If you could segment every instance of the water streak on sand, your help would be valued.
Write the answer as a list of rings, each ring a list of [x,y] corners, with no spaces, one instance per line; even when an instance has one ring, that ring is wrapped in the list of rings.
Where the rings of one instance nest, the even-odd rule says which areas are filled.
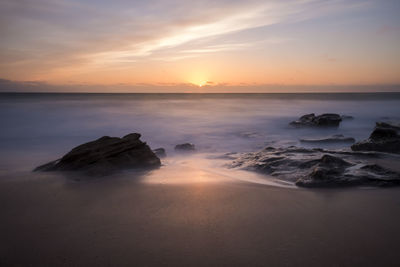
[[[245,182],[289,188],[296,188],[293,183],[282,181],[263,175],[240,170],[229,169],[224,166],[226,161],[220,159],[210,158],[211,154],[196,154],[194,155],[174,156],[163,160],[163,165],[159,170],[155,170],[144,176],[142,180],[144,183],[157,184],[178,184],[227,182]]]

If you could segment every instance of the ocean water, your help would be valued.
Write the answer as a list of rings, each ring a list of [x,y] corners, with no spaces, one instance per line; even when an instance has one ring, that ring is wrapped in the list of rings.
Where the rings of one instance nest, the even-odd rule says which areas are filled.
[[[122,136],[134,132],[142,133],[142,139],[154,149],[163,146],[167,151],[168,157],[163,160],[163,167],[154,175],[148,177],[148,181],[165,182],[169,180],[184,181],[215,179],[211,177],[215,174],[221,179],[227,175],[217,158],[225,153],[255,151],[266,146],[280,147],[293,145],[307,147],[318,147],[338,149],[347,149],[349,144],[325,145],[306,145],[299,142],[299,138],[314,138],[340,134],[360,140],[367,138],[378,120],[400,120],[400,93],[342,94],[24,94],[2,93],[0,97],[0,172],[3,176],[16,171],[29,173],[34,167],[60,157],[79,144],[104,136]],[[288,123],[307,113],[336,113],[353,116],[354,120],[344,120],[338,128],[316,129],[293,129]],[[196,153],[182,157],[174,152],[174,145],[186,142],[194,143],[197,149]],[[263,181],[264,177],[246,172],[239,171],[228,176],[236,176],[243,180],[250,179]]]

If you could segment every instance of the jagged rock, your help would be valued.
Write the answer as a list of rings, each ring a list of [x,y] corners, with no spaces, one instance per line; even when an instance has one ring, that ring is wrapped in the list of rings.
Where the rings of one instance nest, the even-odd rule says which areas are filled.
[[[195,151],[195,145],[190,143],[186,143],[182,144],[179,144],[175,146],[175,150],[178,151]]]
[[[338,135],[334,135],[326,137],[314,139],[300,139],[301,142],[308,143],[314,143],[318,144],[323,143],[354,143],[355,141],[355,139],[351,137],[344,137],[343,135],[339,134]]]
[[[400,137],[399,133],[400,127],[396,124],[385,122],[377,122],[376,126],[368,139],[359,142],[351,146],[351,149],[355,151],[376,151],[394,153],[400,153]]]
[[[156,148],[158,149],[154,149],[153,151],[158,157],[163,158],[161,157],[166,157],[166,150],[163,148]]]
[[[312,114],[308,114],[304,115],[297,120],[290,123],[290,125],[297,127],[335,127],[339,126],[340,122],[342,121],[342,117],[340,115],[336,114],[332,114],[328,113],[316,116],[314,113],[310,113]]]
[[[245,153],[237,157],[229,166],[233,168],[238,168],[260,172],[266,174],[288,181],[294,182],[296,185],[304,187],[325,187],[348,186],[360,185],[375,186],[379,186],[400,185],[400,174],[384,168],[373,163],[372,158],[379,157],[383,155],[367,152],[356,152],[334,151],[319,149],[309,149],[294,147],[278,148],[269,147],[257,152]]]
[[[60,159],[38,167],[33,171],[79,171],[91,175],[105,175],[117,170],[135,168],[155,168],[161,165],[160,160],[153,152],[148,145],[140,140],[141,135],[137,133],[133,133],[127,135],[122,138],[105,136],[94,141],[83,144],[74,148]]]

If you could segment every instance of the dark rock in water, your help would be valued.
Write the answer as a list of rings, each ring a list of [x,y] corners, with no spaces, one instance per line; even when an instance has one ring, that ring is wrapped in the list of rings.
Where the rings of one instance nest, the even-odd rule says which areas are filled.
[[[314,161],[315,165],[311,167],[310,173],[300,178],[296,181],[296,185],[301,186],[314,187],[318,186],[335,185],[340,185],[344,183],[348,182],[348,179],[344,180],[343,176],[345,169],[349,167],[355,165],[342,159],[337,157],[326,154],[321,157],[321,158]]]
[[[338,126],[342,120],[341,116],[337,114],[321,114],[323,115],[316,116],[314,120],[314,123],[318,126]]]
[[[339,126],[339,125],[342,120],[341,116],[337,114],[332,114],[328,113],[316,116],[315,115],[314,113],[310,113],[312,114],[308,114],[304,115],[297,120],[290,123],[290,125],[297,127],[335,127]]]
[[[304,187],[326,187],[349,186],[359,185],[372,186],[383,186],[400,185],[400,174],[382,167],[373,163],[372,159],[376,157],[382,157],[382,154],[376,154],[369,152],[356,152],[334,151],[319,149],[308,149],[295,147],[281,148],[276,148],[268,147],[258,152],[246,153],[238,157],[231,163],[230,167],[255,171],[270,175],[288,181],[294,182],[296,185]]]
[[[390,121],[387,121],[383,122],[376,122],[376,125],[377,127],[388,128],[394,129],[398,131],[400,130],[400,122]]]
[[[83,144],[74,148],[60,159],[38,167],[33,171],[80,171],[86,174],[93,175],[105,175],[117,170],[135,168],[155,168],[161,165],[160,160],[153,152],[148,145],[140,140],[141,135],[137,133],[133,133],[127,135],[122,138],[105,136],[94,141]]]
[[[296,121],[292,121],[289,125],[301,127],[302,126],[314,126],[314,124],[313,122],[315,118],[316,117],[314,113],[310,113],[312,114],[307,114],[302,116]]]
[[[384,139],[389,139],[398,137],[397,131],[394,129],[390,128],[376,127],[373,131],[370,136],[371,139],[374,140],[378,141]]]
[[[334,135],[326,137],[315,139],[300,139],[301,142],[308,143],[314,143],[318,144],[323,143],[354,143],[355,141],[355,139],[351,137],[344,137],[344,136],[340,134],[338,135]]]
[[[186,143],[182,144],[179,144],[175,146],[175,150],[178,151],[195,151],[195,145],[190,143]]]
[[[355,151],[376,151],[394,153],[400,153],[400,137],[399,133],[400,127],[396,124],[384,122],[377,122],[376,126],[368,139],[359,142],[351,146],[351,149]]]
[[[166,150],[163,148],[156,148],[158,149],[154,149],[153,151],[158,157],[163,158],[161,157],[166,157]]]

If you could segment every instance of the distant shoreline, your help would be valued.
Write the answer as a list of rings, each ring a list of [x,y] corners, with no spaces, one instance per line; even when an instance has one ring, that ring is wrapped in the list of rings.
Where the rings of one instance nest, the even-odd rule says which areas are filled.
[[[400,92],[317,92],[295,93],[288,92],[282,93],[117,93],[81,92],[0,92],[0,99],[4,100],[9,99],[38,98],[60,98],[79,99],[83,97],[92,97],[95,99],[107,97],[114,97],[118,99],[138,99],[164,99],[187,98],[199,99],[210,98],[225,98],[235,99],[246,98],[251,99],[258,98],[290,100],[298,100],[302,99],[311,100],[368,100],[372,101],[377,100],[400,100]]]

